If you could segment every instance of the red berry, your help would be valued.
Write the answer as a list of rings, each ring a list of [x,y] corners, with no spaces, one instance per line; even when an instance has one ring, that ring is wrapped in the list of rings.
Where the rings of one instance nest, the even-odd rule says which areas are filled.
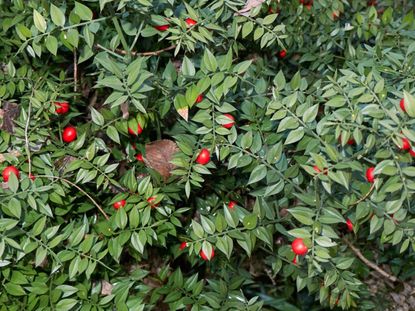
[[[228,114],[224,114],[224,116],[225,116],[232,121],[229,123],[224,124],[222,125],[223,127],[228,129],[233,127],[234,123],[235,123],[234,121],[234,117],[232,115]]]
[[[56,110],[55,110],[57,114],[66,114],[69,110],[69,103],[67,102],[55,102]]]
[[[181,249],[179,250],[184,250],[187,246],[187,242],[183,242],[181,243],[179,248]]]
[[[212,250],[211,255],[209,260],[207,256],[203,251],[203,250],[200,251],[200,255],[202,259],[206,261],[211,260],[212,260],[215,254],[214,251],[213,247]]]
[[[62,136],[62,138],[64,142],[69,143],[73,141],[77,138],[77,132],[75,127],[71,126],[67,126],[63,131]]]
[[[402,145],[401,150],[407,150],[411,149],[410,141],[406,138],[402,138]]]
[[[200,103],[203,99],[203,94],[199,94],[197,98],[196,99],[196,103]]]
[[[334,21],[335,19],[339,18],[339,16],[340,12],[338,11],[333,11],[332,13],[332,17]]]
[[[348,231],[351,232],[353,231],[353,224],[350,219],[347,219],[346,223]]]
[[[129,127],[128,128],[128,132],[131,136],[132,135],[136,136],[142,133],[142,129],[140,125],[141,124],[137,124],[137,130],[135,131]]]
[[[152,203],[157,199],[153,196],[149,198],[148,197],[147,202],[150,204],[151,208],[156,208],[159,204],[160,203],[154,204]]]
[[[165,25],[154,26],[155,29],[159,31],[163,32],[169,29],[170,25],[169,24],[165,24]]]
[[[28,176],[33,182],[36,178],[36,176],[35,176],[30,173]]]
[[[140,153],[135,156],[135,157],[138,161],[143,162],[144,162],[143,155]]]
[[[375,179],[374,174],[375,167],[371,167],[366,170],[366,177],[368,182],[373,183]]]
[[[292,243],[292,248],[293,252],[297,255],[303,255],[307,254],[308,250],[307,246],[304,244],[303,239],[299,238],[296,238]]]
[[[297,265],[297,256],[295,256],[292,262],[294,265]]]
[[[316,164],[315,166],[314,164],[313,168],[317,173],[321,173],[321,171]]]
[[[279,57],[281,58],[285,58],[287,54],[287,51],[285,50],[281,50],[279,53]]]
[[[126,202],[126,200],[120,200],[122,201],[115,202],[113,205],[114,208],[117,209],[118,209],[125,206]]]
[[[210,160],[210,152],[206,149],[204,147],[199,154],[196,159],[196,163],[203,165],[206,165]]]
[[[197,21],[194,20],[190,18],[186,18],[185,21],[188,26],[193,26],[197,24]]]
[[[234,201],[230,201],[228,204],[228,208],[231,209],[232,209],[238,204]]]
[[[6,167],[3,171],[2,174],[4,182],[8,182],[9,178],[10,175],[13,174],[18,178],[19,178],[19,171],[16,167],[11,165],[11,166]]]
[[[354,145],[355,144],[355,140],[353,138],[349,138],[347,142],[348,145]],[[339,143],[341,143],[341,134],[338,139]]]
[[[400,108],[405,112],[406,112],[405,103],[404,99],[402,98],[400,101]]]

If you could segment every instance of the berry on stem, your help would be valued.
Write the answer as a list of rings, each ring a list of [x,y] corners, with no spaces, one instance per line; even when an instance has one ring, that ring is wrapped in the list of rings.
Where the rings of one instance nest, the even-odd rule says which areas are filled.
[[[195,103],[196,101],[196,104],[201,102],[203,99],[203,94],[199,94],[198,97],[197,96]]]
[[[56,109],[55,110],[57,114],[66,114],[69,110],[69,103],[67,102],[55,102]]]
[[[400,101],[400,108],[405,112],[406,112],[405,103],[404,99],[402,98]]]
[[[142,129],[140,125],[141,124],[137,124],[137,129],[135,132],[132,128],[128,127],[128,133],[131,135],[137,136],[137,135],[141,134],[143,130]]]
[[[346,224],[348,231],[351,232],[353,231],[353,224],[350,219],[347,219]]]
[[[186,18],[185,21],[188,26],[188,27],[193,26],[197,24],[197,21],[194,20],[190,18]]]
[[[213,247],[212,249],[210,258],[210,260],[207,256],[203,251],[202,249],[199,254],[200,254],[201,258],[205,261],[207,261],[212,260],[215,254],[214,251]]]
[[[120,201],[113,203],[113,207],[116,209],[118,209],[124,207],[126,204],[126,200],[120,200]]]
[[[287,51],[285,50],[280,50],[278,54],[279,58],[285,58],[287,54]]]
[[[304,243],[304,242],[302,238],[296,238],[292,243],[292,249],[295,254],[301,256],[307,254],[308,250],[307,246]]]
[[[170,27],[170,25],[169,24],[165,24],[165,25],[154,26],[155,29],[161,32],[163,32],[169,29]]]
[[[196,159],[196,163],[203,165],[206,165],[210,160],[210,152],[205,148],[203,149],[202,149]]]
[[[135,157],[138,161],[143,162],[144,162],[143,155],[140,153],[135,156]]]
[[[411,149],[410,141],[406,138],[402,138],[402,143],[401,150],[407,150]]]
[[[155,204],[153,203],[156,199],[157,198],[153,196],[147,199],[148,204],[149,203],[151,208],[156,208],[159,204],[160,203]]]
[[[374,174],[375,167],[371,167],[366,170],[366,178],[369,183],[373,183],[375,179]]]
[[[234,117],[231,115],[229,114],[225,114],[223,115],[232,121],[229,123],[224,124],[222,125],[223,127],[228,129],[232,128],[235,122],[234,121]]]
[[[184,250],[187,246],[187,242],[182,242],[180,245],[179,249],[182,250]]]
[[[228,208],[231,209],[232,209],[238,204],[234,201],[230,201],[228,204]]]
[[[11,165],[12,166],[8,166],[3,170],[2,175],[4,182],[8,182],[10,175],[13,174],[14,174],[18,179],[20,174],[18,169],[15,166]]]
[[[63,131],[62,136],[62,138],[64,142],[69,143],[73,141],[77,138],[77,132],[75,127],[71,126],[67,126]]]

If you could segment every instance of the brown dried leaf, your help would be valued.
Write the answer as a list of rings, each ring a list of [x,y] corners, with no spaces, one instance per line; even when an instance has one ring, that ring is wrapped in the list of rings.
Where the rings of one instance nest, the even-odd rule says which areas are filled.
[[[187,121],[188,121],[188,108],[186,107],[184,108],[179,108],[177,111],[182,118]]]
[[[120,107],[123,114],[122,115],[123,119],[128,119],[129,117],[129,113],[128,106],[129,106],[127,102],[125,102],[121,104],[121,107]]]
[[[249,15],[249,11],[254,8],[261,5],[265,0],[247,0],[243,9],[239,10],[237,13],[240,15],[248,16]]]
[[[2,162],[6,161],[6,157],[9,156],[18,157],[22,154],[18,151],[16,150],[12,150],[8,153],[0,154],[0,163],[4,163]]]
[[[6,101],[4,104],[2,114],[2,123],[0,129],[4,130],[11,134],[15,133],[14,132],[14,120],[19,116],[20,112],[20,110],[18,104]]]
[[[106,296],[111,295],[113,287],[113,285],[107,281],[105,280],[101,280],[101,295]]]
[[[146,145],[145,148],[146,153],[144,159],[144,163],[149,167],[155,170],[163,176],[165,180],[170,176],[170,172],[176,167],[170,162],[174,153],[178,152],[178,147],[174,141],[164,139],[162,140],[155,141]]]

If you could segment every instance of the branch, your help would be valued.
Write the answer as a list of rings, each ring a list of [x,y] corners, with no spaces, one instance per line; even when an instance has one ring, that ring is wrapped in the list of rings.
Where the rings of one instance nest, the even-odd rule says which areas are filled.
[[[73,74],[74,78],[74,91],[76,94],[77,90],[78,77],[78,73],[77,56],[77,51],[75,47],[73,55],[74,59],[73,58],[74,70]]]
[[[350,205],[353,206],[358,204],[366,199],[372,192],[375,187],[375,184],[373,183],[368,192],[362,197],[355,202]]]
[[[136,56],[156,56],[166,51],[172,50],[176,48],[176,45],[171,45],[171,46],[155,51],[139,52],[135,51],[131,51],[131,55]],[[127,51],[120,49],[115,49],[115,52],[121,55],[127,55],[128,53]],[[99,49],[105,50],[109,50],[108,49],[99,44],[96,44],[95,47]]]
[[[25,125],[24,135],[25,139],[25,149],[27,157],[28,165],[28,171],[29,177],[31,176],[32,164],[31,159],[31,155],[29,141],[28,133],[29,129],[30,120],[31,116],[32,104],[32,98],[34,95],[34,90],[33,88],[32,94],[29,100],[28,108],[27,119]]]
[[[377,265],[371,261],[366,258],[357,247],[356,247],[349,241],[345,238],[341,239],[346,243],[353,253],[365,264],[370,268],[374,270],[387,279],[392,282],[394,282],[401,281],[398,278],[388,273],[382,269]]]
[[[63,181],[76,188],[86,196],[90,199],[90,200],[98,209],[105,218],[106,220],[110,220],[108,216],[99,204],[86,192],[76,184],[64,178],[56,176],[48,175],[38,175],[34,177],[36,177],[56,179]]]

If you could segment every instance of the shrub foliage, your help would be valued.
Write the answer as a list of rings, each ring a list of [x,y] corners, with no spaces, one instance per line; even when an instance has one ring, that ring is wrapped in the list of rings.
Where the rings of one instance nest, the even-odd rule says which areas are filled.
[[[386,278],[405,280],[413,275],[415,170],[413,160],[415,101],[414,95],[415,21],[407,1],[317,0],[304,1],[174,0],[105,0],[71,1],[0,0],[0,97],[2,121],[0,139],[0,168],[15,166],[20,173],[4,174],[0,195],[0,310],[301,310],[311,310],[312,306],[361,310],[377,308],[363,281],[374,268],[355,257],[359,254],[386,272]],[[290,245],[295,238],[301,238],[308,251],[296,257]],[[74,126],[76,135],[63,130]]]

